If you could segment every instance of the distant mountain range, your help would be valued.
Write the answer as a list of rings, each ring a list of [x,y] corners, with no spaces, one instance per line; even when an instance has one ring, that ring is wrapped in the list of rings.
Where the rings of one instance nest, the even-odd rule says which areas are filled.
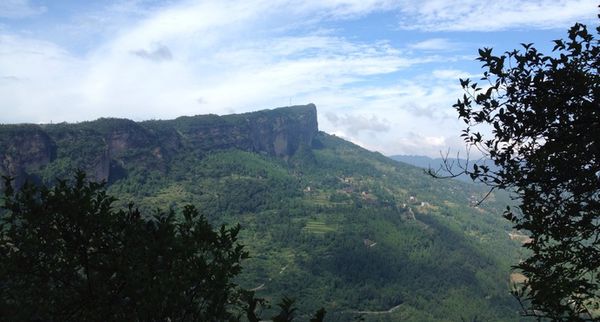
[[[437,172],[440,176],[447,176],[451,175],[447,170],[447,166],[449,166],[453,173],[457,174],[461,173],[461,167],[464,168],[467,164],[471,171],[474,161],[479,165],[486,164],[492,172],[498,169],[491,160],[483,163],[481,160],[468,160],[454,157],[456,158],[449,157],[446,161],[446,165],[443,158],[432,158],[427,156],[409,155],[391,155],[391,159],[405,163],[428,170],[430,169]],[[457,176],[456,179],[467,182],[473,182],[469,176],[463,173]]]
[[[234,115],[181,117],[174,120],[135,122],[123,119],[105,119],[74,124],[30,125],[0,125],[0,174],[16,177],[20,185],[27,179],[39,182],[53,182],[56,177],[68,179],[76,168],[85,170],[92,179],[108,181],[108,192],[119,199],[119,207],[133,201],[146,210],[169,207],[179,209],[189,203],[195,204],[212,223],[242,224],[242,240],[253,257],[243,263],[244,269],[237,283],[268,299],[278,299],[285,295],[297,298],[301,316],[322,306],[328,311],[327,321],[350,321],[362,316],[368,321],[519,321],[517,304],[509,294],[510,267],[522,256],[519,242],[509,239],[510,223],[500,217],[507,200],[503,195],[494,193],[480,206],[473,206],[487,191],[482,187],[453,180],[435,180],[409,163],[426,167],[433,162],[421,157],[400,157],[401,163],[318,130],[316,107],[312,104]]]

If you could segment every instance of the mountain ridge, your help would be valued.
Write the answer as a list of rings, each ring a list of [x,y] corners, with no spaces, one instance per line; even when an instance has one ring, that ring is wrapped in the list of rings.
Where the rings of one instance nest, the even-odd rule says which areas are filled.
[[[244,269],[236,283],[247,289],[255,289],[258,296],[273,300],[287,295],[297,297],[300,312],[312,312],[323,305],[328,312],[328,321],[349,321],[362,311],[367,321],[454,321],[478,319],[489,321],[518,321],[516,304],[509,295],[507,286],[510,267],[518,258],[518,242],[509,240],[510,224],[501,218],[503,196],[494,192],[479,207],[472,204],[487,193],[481,187],[452,180],[435,180],[416,167],[399,162],[318,130],[315,106],[307,105],[302,108],[287,108],[221,117],[213,115],[180,118],[172,120],[135,122],[128,120],[102,119],[77,125],[17,126],[0,126],[0,152],[4,157],[3,165],[25,159],[23,170],[29,178],[51,183],[55,178],[68,179],[77,167],[108,177],[107,192],[118,198],[115,207],[125,207],[132,201],[144,211],[170,208],[176,210],[187,204],[193,204],[213,225],[241,224],[240,239],[253,257],[244,262]],[[278,135],[289,143],[275,148]],[[251,132],[252,124],[259,124],[264,130]]]
[[[160,168],[166,167],[163,161],[173,155],[177,150],[186,148],[203,151],[232,148],[261,153],[287,159],[302,145],[312,145],[312,139],[318,131],[316,108],[315,104],[309,104],[221,116],[215,114],[178,117],[172,120],[154,120],[138,122],[126,119],[112,118],[101,118],[97,120],[77,123],[0,125],[0,174],[14,177],[17,185],[22,184],[26,178],[37,180],[32,174],[59,159],[71,164],[74,156],[80,157],[81,151],[72,151],[71,146],[81,147],[86,154],[84,159],[80,158],[68,167],[82,169],[94,180],[116,181],[122,174],[122,164],[133,150],[145,150],[147,161]]]

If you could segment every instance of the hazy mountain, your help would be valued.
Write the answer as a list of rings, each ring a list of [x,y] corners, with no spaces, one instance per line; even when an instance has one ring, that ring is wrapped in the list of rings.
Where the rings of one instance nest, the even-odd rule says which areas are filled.
[[[493,165],[493,162],[479,159],[475,160],[469,160],[453,157],[449,157],[445,162],[443,158],[432,158],[427,156],[411,155],[391,155],[391,159],[405,163],[428,170],[437,171],[440,176],[450,176],[451,174],[447,169],[448,166],[455,173],[460,173],[462,168],[468,166],[469,170],[472,170],[473,163],[475,162],[479,165],[486,165],[493,171],[497,169],[497,167]],[[454,178],[466,182],[473,182],[469,176],[464,174],[462,174]]]
[[[241,223],[243,240],[253,257],[246,261],[238,283],[266,298],[279,298],[285,294],[297,298],[302,312],[311,312],[322,305],[328,310],[328,321],[352,321],[361,311],[367,321],[457,321],[464,320],[505,321],[518,320],[516,303],[508,293],[510,266],[519,260],[519,243],[509,240],[510,224],[501,218],[503,195],[492,194],[479,208],[472,205],[488,192],[478,186],[453,180],[435,180],[416,167],[395,161],[318,130],[315,106],[311,104],[235,115],[182,117],[174,120],[137,122],[121,119],[105,119],[75,124],[33,125],[0,125],[0,173],[16,176],[20,184],[26,179],[49,181],[69,175],[74,168],[85,169],[92,178],[108,181],[110,193],[119,198],[122,205],[132,200],[146,209],[176,207],[192,202],[214,223]]]

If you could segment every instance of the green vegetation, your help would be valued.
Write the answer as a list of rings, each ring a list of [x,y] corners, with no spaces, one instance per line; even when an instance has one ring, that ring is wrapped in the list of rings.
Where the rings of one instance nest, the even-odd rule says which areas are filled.
[[[22,321],[40,320],[63,321],[158,320],[189,321],[230,320],[236,315],[231,307],[237,300],[238,292],[232,278],[240,272],[240,261],[248,256],[236,239],[240,228],[221,228],[217,233],[192,205],[185,207],[177,220],[173,211],[146,217],[131,205],[125,210],[113,211],[112,206],[114,199],[106,195],[101,184],[86,182],[81,172],[72,184],[61,180],[52,188],[26,185],[15,194],[8,182],[0,212],[0,314],[1,320]]]
[[[301,312],[309,312],[324,304],[332,320],[347,320],[356,311],[384,311],[401,304],[400,309],[393,315],[416,321],[438,320],[454,321],[473,316],[494,320],[516,319],[514,303],[508,295],[509,266],[517,261],[517,243],[509,240],[507,233],[509,227],[497,218],[498,210],[492,204],[476,209],[469,207],[469,197],[483,197],[483,191],[467,184],[434,182],[420,170],[397,163],[326,134],[317,137],[323,148],[313,150],[316,165],[295,161],[295,165],[289,165],[281,160],[238,150],[215,151],[200,157],[176,156],[166,176],[134,172],[135,168],[128,169],[129,177],[118,180],[109,186],[109,193],[119,196],[123,205],[130,201],[141,200],[140,206],[148,210],[167,205],[174,208],[183,202],[191,202],[215,224],[241,224],[243,228],[239,236],[251,255],[238,279],[239,284],[249,289],[258,288],[257,294],[268,299],[280,298],[288,294],[299,294],[298,307]],[[387,316],[364,314],[367,320],[387,319]],[[365,245],[365,239],[377,243],[372,247]],[[421,202],[436,206],[421,206]]]
[[[576,24],[568,31],[568,40],[555,40],[554,53],[550,56],[542,54],[531,44],[522,44],[522,50],[514,50],[498,56],[493,55],[491,48],[480,49],[478,60],[483,63],[483,88],[467,79],[460,82],[467,94],[454,105],[461,119],[468,125],[462,133],[466,143],[485,153],[496,164],[495,168],[474,165],[461,171],[494,189],[507,189],[513,192],[518,202],[518,207],[507,207],[504,216],[513,222],[515,229],[524,231],[528,240],[523,246],[532,252],[516,266],[524,276],[524,283],[514,293],[523,306],[523,314],[558,321],[600,321],[600,260],[600,189],[600,73],[600,41],[600,26],[596,27],[596,32],[588,32],[586,25]]]
[[[234,282],[273,303],[287,295],[297,297],[294,314],[301,320],[308,320],[316,308],[323,306],[327,312],[327,321],[348,321],[362,315],[366,321],[457,321],[477,318],[487,321],[517,321],[518,303],[509,295],[509,268],[521,258],[520,243],[509,238],[512,227],[499,215],[508,199],[502,194],[495,193],[482,205],[475,207],[472,202],[482,198],[486,191],[472,184],[436,180],[426,175],[423,170],[397,162],[325,133],[316,133],[310,146],[300,144],[292,156],[277,158],[267,153],[257,153],[232,147],[204,149],[200,143],[188,144],[191,136],[181,131],[180,142],[170,137],[172,126],[156,121],[139,123],[143,128],[123,129],[119,137],[127,137],[130,143],[138,134],[153,144],[132,145],[110,158],[112,173],[107,188],[108,194],[118,197],[114,207],[126,209],[128,202],[135,202],[143,213],[153,213],[157,208],[173,210],[176,216],[181,216],[182,205],[191,204],[214,226],[240,224],[239,240],[251,256],[242,263],[243,269]],[[56,170],[72,166],[93,170],[95,159],[77,155],[77,151],[70,147],[68,131],[79,131],[80,141],[91,137],[89,150],[107,146],[92,139],[98,135],[76,127],[61,129],[57,126],[49,134],[57,144],[57,158],[37,171],[50,183]],[[276,316],[277,308],[265,308],[264,316]],[[155,143],[161,148],[159,152],[150,146]]]
[[[323,234],[328,232],[332,232],[336,231],[336,228],[326,224],[325,222],[317,221],[308,221],[305,226],[304,229],[308,232],[320,234]]]
[[[124,210],[115,211],[111,208],[115,199],[107,195],[102,184],[85,181],[85,173],[79,172],[73,182],[60,181],[53,187],[25,185],[16,194],[7,178],[0,214],[0,317],[7,321],[118,321],[203,321],[258,322],[267,301],[255,298],[255,292],[241,289],[231,280],[241,271],[241,261],[249,255],[237,241],[240,227],[227,228],[223,225],[217,232],[193,206],[186,206],[178,217],[173,210],[166,213],[158,211],[150,216],[144,215],[131,204]],[[297,309],[292,298],[284,297],[281,301],[279,314],[273,317],[274,321],[293,322]],[[323,322],[326,312],[322,307],[310,321]]]

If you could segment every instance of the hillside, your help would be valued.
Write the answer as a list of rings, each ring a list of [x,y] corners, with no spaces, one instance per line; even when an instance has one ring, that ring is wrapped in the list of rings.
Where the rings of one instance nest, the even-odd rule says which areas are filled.
[[[75,124],[0,126],[0,172],[17,177],[20,184],[26,179],[48,181],[68,175],[74,168],[83,168],[94,178],[108,181],[110,193],[119,198],[122,205],[132,200],[148,209],[171,207],[176,209],[193,202],[213,223],[241,223],[243,240],[252,256],[246,263],[238,282],[245,288],[256,289],[259,296],[276,299],[286,294],[297,298],[301,312],[311,312],[322,305],[328,310],[328,321],[348,321],[361,314],[369,321],[457,321],[464,320],[505,321],[518,320],[516,303],[508,293],[510,268],[519,258],[519,243],[509,239],[510,225],[499,216],[505,201],[493,193],[480,207],[472,205],[487,192],[480,187],[452,180],[436,180],[425,175],[422,169],[395,161],[318,130],[315,106],[311,104],[235,115],[182,117],[174,120],[137,122],[119,119],[106,119]]]

